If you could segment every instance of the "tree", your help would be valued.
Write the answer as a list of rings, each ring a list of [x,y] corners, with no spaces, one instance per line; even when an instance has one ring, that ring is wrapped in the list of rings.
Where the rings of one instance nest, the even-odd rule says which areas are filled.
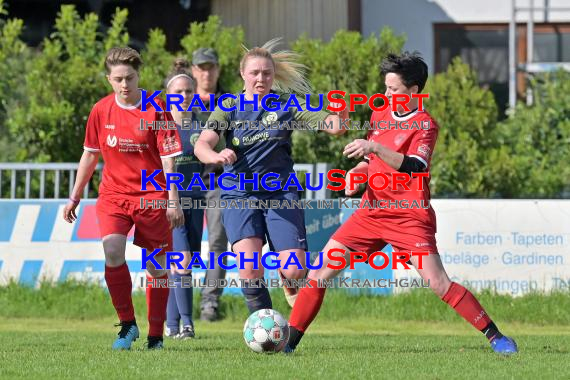
[[[243,47],[245,43],[244,32],[242,27],[224,27],[221,22],[218,16],[210,16],[206,22],[202,23],[195,22],[190,25],[188,33],[181,41],[181,46],[184,48],[182,54],[191,60],[193,51],[199,48],[206,47],[214,48],[218,54],[221,71],[220,80],[220,86],[226,91],[234,93],[240,92],[242,83],[239,73],[239,63],[244,52]]]
[[[379,65],[381,61],[387,54],[401,51],[405,40],[405,36],[395,36],[389,28],[383,28],[379,38],[373,34],[365,39],[359,32],[346,31],[342,30],[337,32],[328,43],[303,36],[292,44],[292,49],[301,54],[301,60],[309,69],[308,78],[313,86],[315,94],[327,92],[333,90],[342,90],[348,93],[361,93],[370,96],[376,93],[385,93],[385,87],[379,71]],[[312,163],[321,162],[330,162],[334,168],[349,169],[355,165],[356,161],[342,156],[343,147],[355,138],[363,138],[367,135],[365,130],[350,130],[342,137],[332,137],[323,132],[319,133],[297,132],[293,133],[293,155],[296,162]],[[351,119],[363,123],[370,120],[371,112],[370,108],[366,106],[357,106],[356,111],[350,115]],[[325,107],[329,105],[325,98]]]
[[[24,98],[22,79],[28,66],[31,55],[31,51],[20,38],[24,26],[22,19],[6,19],[1,18],[0,21],[0,72],[8,74],[0,76],[0,161],[14,161],[17,154],[18,147],[13,138],[8,127],[6,125],[7,113],[7,109],[18,105]],[[0,16],[7,16],[8,12],[5,10],[3,0],[0,0]]]
[[[489,148],[494,146],[493,135],[497,119],[497,108],[493,95],[489,90],[479,87],[475,72],[459,58],[455,58],[446,71],[429,80],[424,91],[430,96],[425,102],[425,107],[438,124],[439,128],[438,140],[432,162],[432,188],[434,196],[479,196],[486,195],[490,189],[486,188],[485,176],[487,155]]]
[[[117,10],[114,16],[112,25],[103,35],[98,32],[99,23],[96,14],[87,14],[82,20],[73,5],[63,5],[56,20],[54,33],[43,41],[41,49],[31,57],[21,78],[19,86],[23,96],[14,98],[7,109],[6,123],[19,148],[15,161],[33,161],[37,162],[60,161],[77,161],[81,154],[85,124],[91,108],[96,101],[110,91],[105,80],[102,58],[110,46],[126,45],[129,38],[125,30],[127,10]]]
[[[570,72],[559,71],[538,76],[530,83],[534,94],[534,104],[528,107],[520,101],[511,115],[504,121],[499,124],[493,136],[496,146],[489,154],[485,180],[486,187],[493,190],[494,195],[508,198],[537,197],[559,197],[564,195],[563,191],[568,191],[570,183],[570,170],[568,164],[570,160],[570,150],[568,146],[570,139]]]

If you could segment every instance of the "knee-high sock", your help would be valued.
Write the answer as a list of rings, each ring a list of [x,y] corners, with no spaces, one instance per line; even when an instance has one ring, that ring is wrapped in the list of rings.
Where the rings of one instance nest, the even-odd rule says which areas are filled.
[[[129,321],[135,321],[135,315],[132,300],[132,283],[129,269],[126,263],[116,267],[105,266],[105,278],[112,301],[120,321],[124,322]]]
[[[325,296],[326,288],[318,288],[316,280],[309,280],[308,285],[300,290],[290,316],[289,324],[301,332],[304,333],[316,316],[320,309]]]
[[[257,279],[251,279],[245,283],[246,286],[242,288],[242,293],[244,294],[249,312],[252,313],[258,310],[267,308],[270,309],[272,308],[272,303],[270,295],[268,289],[264,286],[259,286],[261,285]]]
[[[163,286],[157,287],[153,287],[149,285],[146,290],[146,297],[148,314],[147,312],[149,324],[149,336],[158,337],[162,337],[163,334],[164,324],[166,317],[166,311],[170,288]],[[163,279],[167,280],[168,276],[166,274],[160,277],[155,277],[158,279]],[[153,278],[147,275],[147,280],[151,282]]]
[[[183,275],[176,273],[173,277],[175,281],[175,288],[170,290],[174,290],[176,301],[182,322],[183,326],[193,325],[192,317],[193,309],[193,288],[187,285],[191,285],[192,277],[191,279],[191,274],[187,274]],[[184,276],[184,285],[182,282]]]
[[[477,329],[483,331],[492,321],[484,309],[471,292],[461,285],[453,281],[446,294],[442,298],[442,300],[451,306],[460,315]]]
[[[169,289],[169,293],[167,307],[167,312],[166,325],[171,332],[179,332],[179,328],[180,316],[179,310],[175,294],[175,289]],[[169,279],[174,277],[169,273]]]

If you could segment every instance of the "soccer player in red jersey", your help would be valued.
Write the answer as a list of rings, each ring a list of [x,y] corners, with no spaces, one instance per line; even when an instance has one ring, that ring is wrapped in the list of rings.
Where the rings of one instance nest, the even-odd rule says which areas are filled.
[[[130,48],[111,48],[105,59],[107,78],[114,92],[103,98],[93,107],[87,122],[84,149],[77,172],[76,182],[63,213],[64,220],[71,223],[77,219],[76,210],[83,190],[93,173],[101,154],[105,163],[96,209],[105,257],[105,278],[113,304],[120,320],[121,329],[112,347],[117,350],[130,349],[131,345],[139,336],[131,295],[132,283],[129,269],[125,260],[126,239],[131,227],[135,226],[134,244],[151,251],[159,248],[163,249],[155,260],[164,268],[166,263],[165,252],[171,249],[172,241],[171,229],[181,225],[185,221],[180,207],[164,209],[140,208],[141,198],[152,200],[171,200],[173,204],[179,205],[177,188],[167,191],[141,190],[141,170],[146,169],[148,174],[159,168],[163,170],[157,177],[157,182],[162,188],[166,188],[165,173],[174,172],[174,157],[181,154],[181,143],[176,130],[165,130],[141,129],[141,123],[173,120],[168,112],[157,112],[153,109],[141,112],[141,92],[138,87],[141,58],[136,51]],[[163,328],[169,291],[168,287],[153,287],[150,283],[146,290],[149,326],[147,349],[160,349],[163,345]],[[166,271],[149,264],[147,271],[147,280],[167,279]],[[164,103],[159,100],[160,106],[165,109]]]
[[[382,249],[387,244],[391,244],[396,252],[428,251],[429,255],[421,257],[422,264],[420,269],[418,256],[413,256],[410,261],[424,280],[428,281],[433,291],[460,315],[488,338],[494,351],[503,354],[517,353],[516,343],[512,339],[502,335],[495,324],[471,292],[459,284],[450,280],[442,264],[436,245],[436,217],[432,207],[398,208],[394,206],[396,201],[408,200],[410,204],[414,201],[419,205],[430,204],[429,176],[420,178],[414,176],[405,184],[398,184],[392,178],[393,173],[411,173],[429,172],[431,159],[438,133],[438,125],[427,112],[418,110],[418,99],[412,99],[408,104],[410,111],[405,114],[402,106],[398,105],[398,113],[390,109],[372,114],[375,129],[370,131],[366,139],[357,139],[347,145],[342,153],[349,158],[365,158],[351,172],[367,174],[369,179],[374,173],[385,173],[392,182],[383,190],[373,190],[368,184],[362,201],[393,201],[391,208],[359,208],[333,235],[322,251],[337,249],[339,253],[334,256],[344,255],[348,251],[365,252],[369,255]],[[285,352],[292,352],[319,311],[325,295],[326,288],[319,288],[316,281],[335,277],[341,271],[328,268],[329,258],[324,254],[322,268],[310,272],[308,277],[312,287],[305,287],[300,291],[289,321],[291,333]],[[428,76],[427,66],[418,54],[405,53],[400,56],[390,55],[382,62],[381,69],[385,76],[386,96],[390,101],[393,94],[413,94],[422,92]],[[346,195],[350,196],[356,193],[347,181]],[[378,176],[377,188],[383,188],[383,178]]]

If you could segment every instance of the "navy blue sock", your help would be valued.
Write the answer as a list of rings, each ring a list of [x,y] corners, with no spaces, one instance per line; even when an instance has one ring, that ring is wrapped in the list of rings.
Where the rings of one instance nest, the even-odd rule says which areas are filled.
[[[246,303],[250,313],[254,312],[261,309],[272,309],[272,303],[270,295],[268,290],[265,285],[260,283],[259,279],[253,279],[246,282],[246,286],[242,288],[242,292],[246,299]]]
[[[192,317],[193,305],[193,289],[190,285],[192,284],[191,273],[182,275],[177,273],[173,275],[176,284],[176,288],[172,290],[174,290],[175,296],[183,326],[193,325]],[[183,282],[183,277],[185,278]]]
[[[167,313],[166,326],[171,332],[178,333],[179,331],[179,327],[180,315],[175,295],[175,289],[169,289],[169,294],[167,306]],[[169,278],[172,278],[171,274],[169,272]]]

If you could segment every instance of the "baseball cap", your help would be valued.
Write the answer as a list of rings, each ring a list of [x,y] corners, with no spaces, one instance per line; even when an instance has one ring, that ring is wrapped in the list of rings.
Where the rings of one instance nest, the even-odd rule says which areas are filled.
[[[199,65],[205,63],[209,63],[218,64],[218,56],[215,50],[211,48],[199,48],[193,52],[192,61],[192,65]]]

